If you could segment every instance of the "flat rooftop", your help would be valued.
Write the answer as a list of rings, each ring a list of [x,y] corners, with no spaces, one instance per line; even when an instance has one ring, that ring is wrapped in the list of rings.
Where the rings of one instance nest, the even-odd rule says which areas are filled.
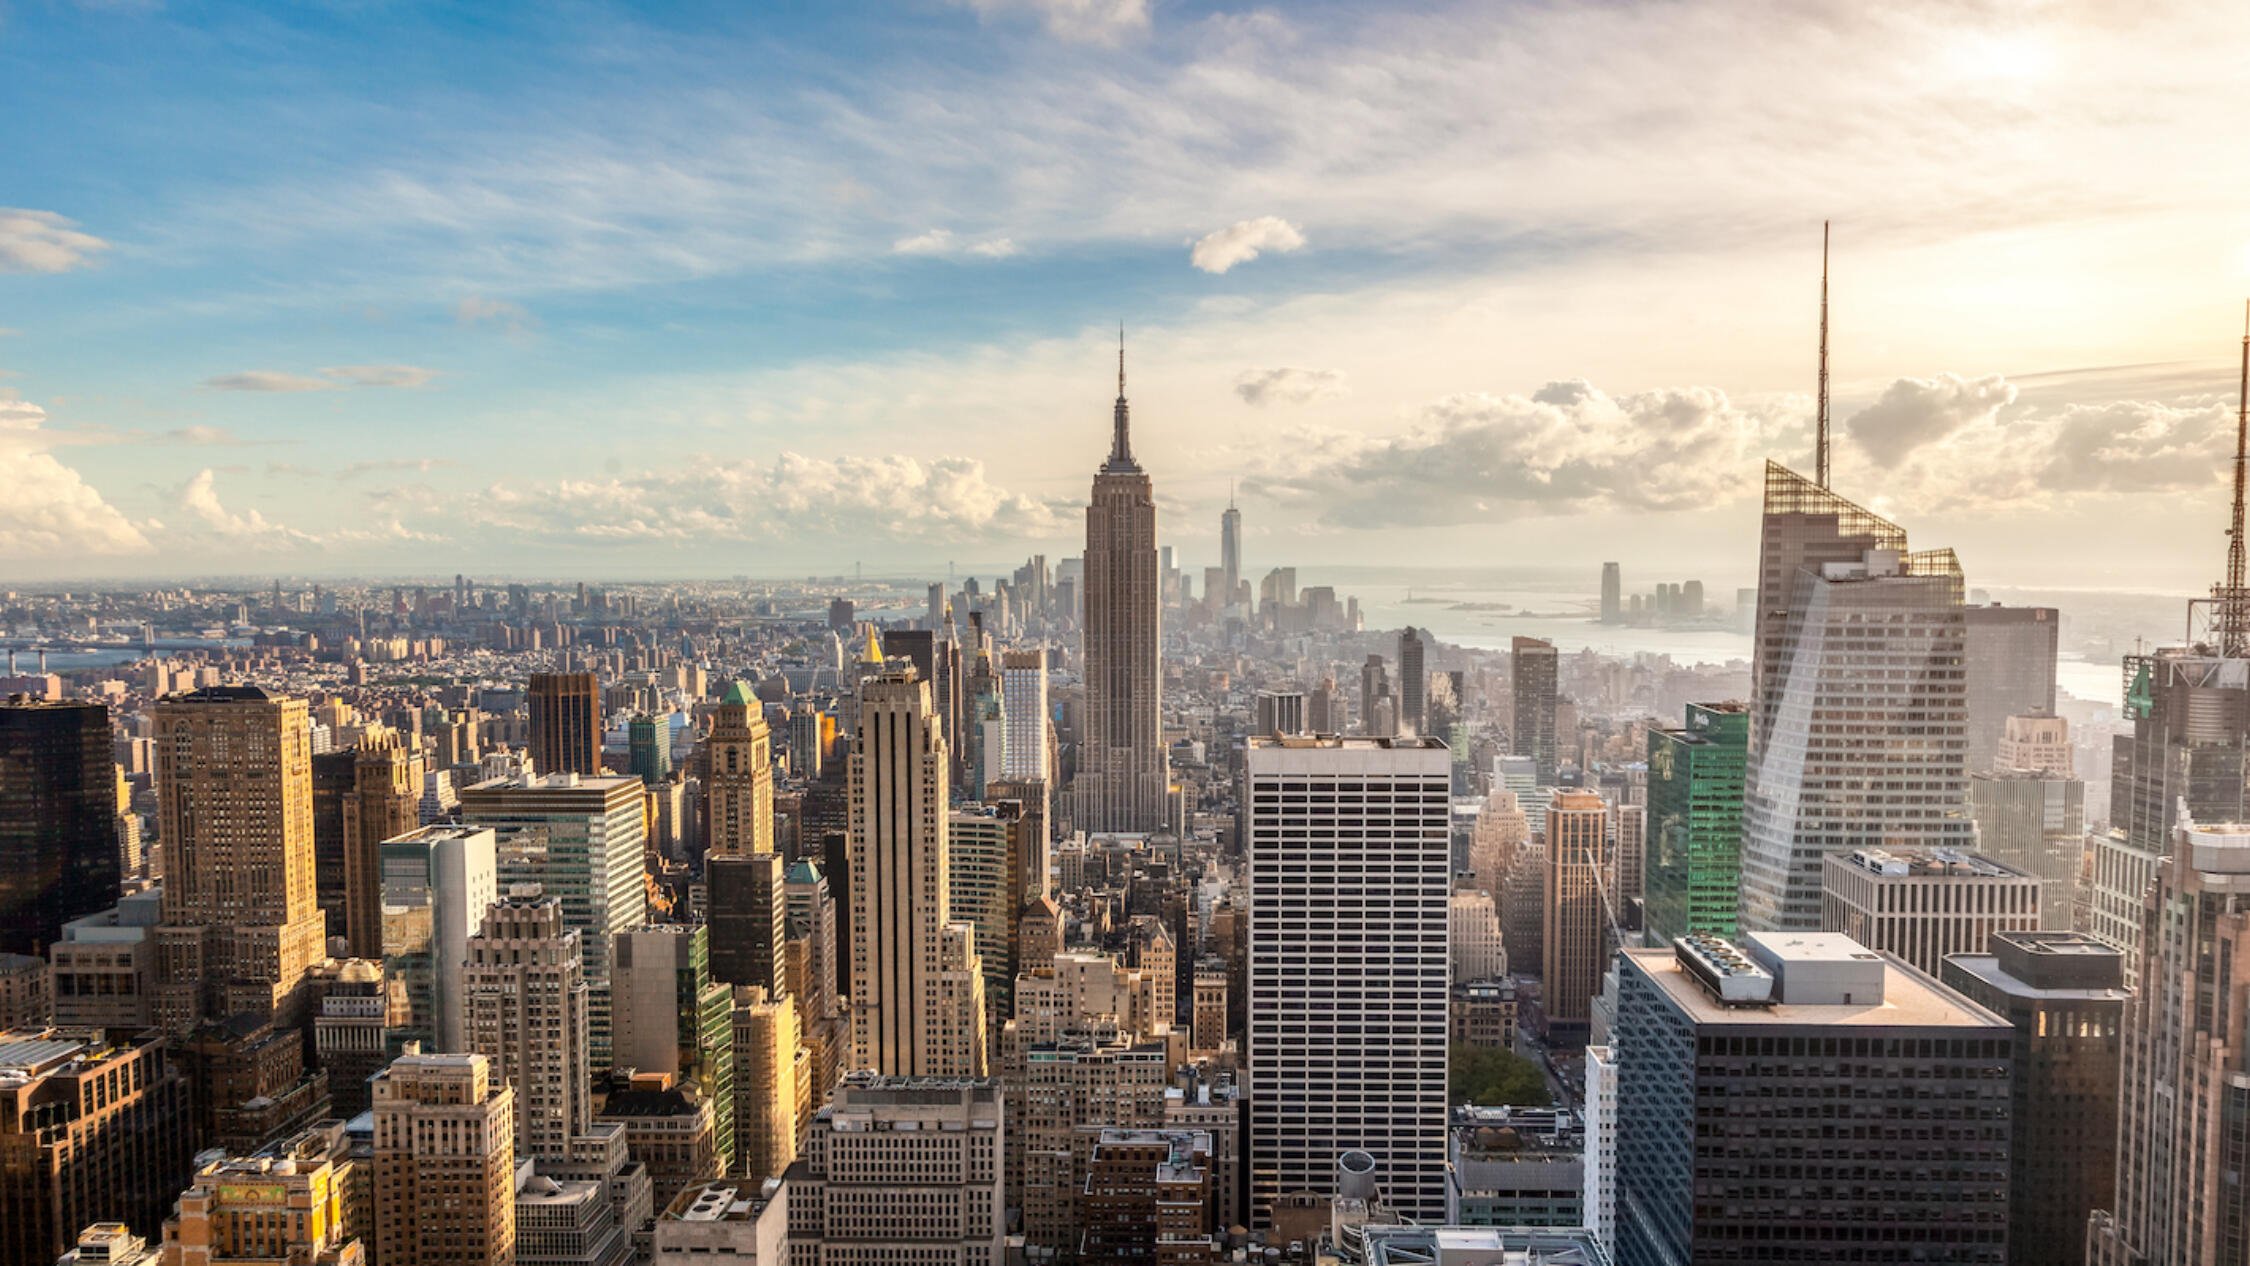
[[[1964,879],[2031,879],[2025,872],[1978,853],[1953,849],[1917,849],[1868,847],[1829,855],[1843,865],[1883,878]]]
[[[1883,998],[1876,1003],[1778,1003],[1768,1006],[1727,1006],[1712,998],[1698,981],[1678,963],[1674,950],[1668,948],[1627,948],[1621,951],[1658,986],[1666,990],[1679,1008],[1698,1024],[1713,1027],[1776,1028],[1820,1026],[1841,1028],[1944,1027],[2008,1029],[2007,1022],[1963,996],[1886,955]],[[1871,952],[1840,933],[1792,933],[1787,944],[1776,951],[1784,957],[1801,955],[1813,962],[1831,961],[1839,947],[1819,943],[1831,937],[1861,954]]]

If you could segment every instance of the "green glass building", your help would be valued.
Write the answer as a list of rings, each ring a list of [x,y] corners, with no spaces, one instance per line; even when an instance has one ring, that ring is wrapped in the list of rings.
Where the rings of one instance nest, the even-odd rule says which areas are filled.
[[[1749,713],[1741,703],[1689,704],[1683,729],[1650,729],[1648,743],[1648,808],[1644,886],[1646,942],[1661,946],[1692,931],[1732,938],[1736,935],[1742,821]]]

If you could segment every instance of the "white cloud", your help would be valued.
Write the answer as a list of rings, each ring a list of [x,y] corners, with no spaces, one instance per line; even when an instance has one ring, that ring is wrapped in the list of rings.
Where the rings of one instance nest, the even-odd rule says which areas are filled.
[[[489,323],[495,324],[511,335],[521,335],[538,323],[522,305],[512,301],[472,295],[458,300],[453,309],[456,323],[467,326]]]
[[[266,519],[259,510],[231,511],[221,502],[216,489],[216,470],[206,467],[190,477],[175,498],[177,507],[187,515],[193,531],[198,535],[213,538],[230,546],[264,550],[281,550],[316,544],[317,537]]]
[[[75,228],[75,222],[55,213],[21,208],[0,207],[0,273],[58,273],[94,264],[94,256],[109,247],[109,242]]]
[[[1017,254],[1019,249],[1012,239],[1003,237],[971,242],[957,237],[950,229],[934,228],[920,234],[895,240],[891,247],[895,254],[930,256],[942,256],[962,253],[987,258],[1004,258]]]
[[[1050,35],[1069,41],[1108,44],[1149,29],[1148,0],[958,0],[987,20],[997,16],[1019,13],[1035,16]]]
[[[1968,381],[1954,374],[1941,374],[1931,379],[1896,379],[1876,402],[1844,421],[1843,428],[1881,467],[1896,467],[1918,448],[1942,441],[1971,426],[1992,423],[2002,409],[2016,401],[2017,389],[1998,374]]]
[[[203,386],[214,390],[274,393],[317,391],[336,389],[339,384],[325,379],[277,371],[251,370],[217,376],[204,380]]]
[[[111,556],[145,553],[152,547],[144,532],[108,503],[79,473],[55,459],[49,450],[59,438],[43,428],[48,416],[40,406],[0,395],[0,461],[7,465],[6,496],[0,496],[0,561],[0,568],[28,567],[88,556]]]
[[[1263,370],[1246,371],[1237,378],[1234,389],[1244,402],[1256,406],[1272,403],[1298,405],[1342,396],[1348,393],[1344,375],[1339,371],[1283,367]]]
[[[1262,252],[1289,253],[1306,245],[1302,233],[1287,221],[1275,216],[1263,216],[1239,222],[1206,235],[1195,242],[1191,252],[1191,264],[1206,273],[1223,274],[1236,265],[1256,259]]]

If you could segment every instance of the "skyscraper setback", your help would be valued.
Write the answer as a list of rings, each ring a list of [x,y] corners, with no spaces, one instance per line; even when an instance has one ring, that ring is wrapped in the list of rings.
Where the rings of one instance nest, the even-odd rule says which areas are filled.
[[[1122,344],[1111,452],[1095,478],[1087,515],[1083,639],[1086,722],[1074,792],[1074,826],[1092,832],[1154,832],[1164,827],[1169,776],[1161,729],[1161,601],[1156,514],[1152,483],[1131,452]]]

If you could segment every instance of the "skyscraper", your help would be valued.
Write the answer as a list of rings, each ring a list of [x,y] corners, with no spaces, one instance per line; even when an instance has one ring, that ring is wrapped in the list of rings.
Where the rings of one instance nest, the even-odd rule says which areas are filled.
[[[601,690],[594,672],[534,672],[529,677],[529,745],[535,771],[541,774],[572,773],[589,776],[601,774]]]
[[[983,976],[971,926],[951,924],[947,805],[949,752],[925,682],[911,671],[873,675],[861,683],[859,724],[850,757],[851,991],[856,1061],[889,1076],[982,1076],[985,1064]]]
[[[1285,1193],[1333,1191],[1336,1159],[1344,1150],[1362,1149],[1376,1158],[1388,1204],[1417,1220],[1435,1223],[1445,1216],[1450,759],[1437,739],[1251,737],[1247,739],[1247,846],[1250,893],[1248,1069],[1254,1090],[1249,1127],[1253,1225],[1271,1225],[1273,1203]]]
[[[1403,730],[1417,736],[1426,732],[1428,717],[1428,682],[1425,661],[1426,646],[1422,635],[1411,626],[1401,632],[1398,642],[1400,717]]]
[[[1649,943],[1661,946],[1688,932],[1705,932],[1729,938],[1736,932],[1744,771],[1748,733],[1748,710],[1738,703],[1687,705],[1684,729],[1648,729],[1648,804],[1644,920]]]
[[[1002,1094],[994,1082],[977,1080],[888,1078],[860,1072],[847,1079],[814,1118],[800,1164],[792,1170],[788,1184],[789,1260],[804,1263],[945,1263],[949,1266],[1000,1266],[1005,1259],[1006,1212],[1002,1196]]]
[[[1745,792],[1741,921],[1750,930],[1819,928],[1823,857],[1861,847],[1969,849],[1974,839],[1968,811],[1962,574],[1951,550],[1906,553],[1904,532],[1779,466],[1769,462],[1753,711]]]
[[[1511,667],[1513,711],[1512,754],[1532,759],[1537,783],[1542,787],[1554,783],[1558,760],[1556,717],[1559,662],[1554,644],[1543,639],[1518,636],[1511,641]]]
[[[173,1044],[153,1032],[107,1040],[96,1033],[30,1029],[0,1033],[0,1153],[9,1159],[0,1169],[0,1262],[36,1264],[55,1261],[84,1227],[96,1221],[124,1221],[145,1238],[155,1237],[187,1177],[197,1144],[192,1123],[191,1087],[172,1060]]]
[[[2114,1198],[2090,1218],[2086,1243],[2088,1266],[2141,1266],[2145,1263],[2216,1262],[2242,1258],[2250,1219],[2250,1192],[2235,1176],[2235,1166],[2250,1128],[2250,1051],[2221,1035],[2241,1033],[2250,1021],[2250,995],[2233,983],[2250,956],[2250,921],[2244,918],[2246,892],[2250,894],[2250,828],[2237,819],[2206,826],[2191,818],[2176,820],[2171,850],[2143,898],[2137,991],[2124,1007]]]
[[[1619,957],[1618,1015],[1613,1026],[1616,1254],[1618,1266],[1817,1261],[2004,1263],[2007,1257],[2012,1030],[2004,1020],[1949,989],[1836,933],[1750,934],[1741,947],[1707,935],[1686,938],[1667,949],[1626,948]]]
[[[1216,614],[1237,602],[1242,579],[1241,533],[1242,527],[1241,514],[1235,503],[1230,486],[1230,502],[1221,517],[1220,540],[1221,564],[1220,568],[1221,592],[1207,596]]]
[[[413,1262],[420,1266],[513,1266],[516,1261],[514,1090],[494,1077],[489,1060],[478,1054],[408,1054],[394,1061],[373,1083],[374,1116],[373,1185],[376,1261],[383,1263]]]
[[[1600,622],[1604,624],[1616,624],[1622,622],[1622,592],[1620,564],[1616,562],[1605,562],[1602,569],[1600,604]]]
[[[735,1060],[733,1116],[737,1140],[734,1172],[754,1181],[781,1176],[795,1158],[801,1107],[810,1116],[809,1057],[801,1041],[797,1009],[789,999],[774,999],[758,986],[745,986],[734,991],[731,1018]]]
[[[616,1064],[642,1074],[663,1074],[695,1087],[699,1098],[712,1107],[714,1144],[722,1173],[735,1157],[735,1072],[732,988],[712,976],[706,927],[670,924],[633,929],[615,939],[614,1011]]]
[[[496,840],[490,828],[446,825],[416,828],[381,845],[383,961],[386,983],[409,1000],[407,1033],[433,1051],[467,1050],[467,1000],[462,973],[470,943],[498,895]]]
[[[463,790],[461,812],[465,822],[500,830],[499,882],[504,892],[528,882],[560,900],[566,925],[582,933],[581,949],[589,989],[592,1064],[597,1071],[611,1066],[611,949],[614,936],[647,922],[648,905],[644,874],[645,809],[642,783],[631,776],[588,778],[566,773],[543,776],[496,778]]]
[[[2008,717],[2035,713],[2052,714],[2055,709],[2059,613],[2052,607],[2006,607],[1995,604],[1965,608],[1966,731],[1968,764],[1972,773],[1992,769]]]
[[[1543,928],[1541,1014],[1548,1043],[1563,1046],[1582,1044],[1588,1035],[1593,997],[1599,992],[1612,945],[1610,895],[1604,889],[1609,868],[1608,807],[1598,793],[1581,789],[1556,789],[1551,796],[1547,817],[1543,899]]]
[[[464,978],[467,1018],[466,1049],[489,1059],[493,1075],[516,1091],[516,1151],[520,1156],[558,1163],[570,1160],[570,1141],[586,1133],[591,1123],[591,1091],[589,994],[580,947],[583,934],[565,925],[561,902],[527,887],[490,906],[477,935],[468,942]]]
[[[631,718],[628,728],[629,771],[648,785],[654,786],[667,780],[671,771],[670,726],[667,718],[644,713]]]
[[[1002,652],[1000,659],[1002,686],[1001,700],[1005,722],[1006,738],[1001,777],[1008,781],[1044,780],[1050,778],[1048,754],[1048,692],[1046,652],[1042,647],[1029,650]]]
[[[1167,822],[1168,765],[1161,734],[1161,603],[1156,514],[1151,481],[1131,454],[1121,345],[1111,453],[1095,477],[1087,517],[1084,619],[1082,624],[1086,719],[1076,780],[1074,826],[1090,832],[1156,832]]]
[[[117,835],[117,777],[111,754],[107,708],[98,704],[36,702],[26,697],[0,701],[0,953],[39,954],[61,939],[63,923],[107,908],[116,902],[122,870]]]
[[[210,687],[165,699],[155,706],[156,766],[160,831],[167,857],[163,923],[157,930],[159,973],[155,1014],[158,1025],[178,1031],[205,1017],[224,1018],[248,1012],[287,1024],[297,1021],[305,973],[324,958],[325,921],[316,903],[312,832],[310,727],[305,700],[276,695],[256,686]]]
[[[419,807],[424,778],[424,762],[418,746],[410,746],[406,737],[386,726],[372,725],[362,734],[353,759],[353,786],[342,798],[341,810],[346,886],[346,932],[353,956],[371,959],[382,957],[383,939],[381,856],[383,842],[415,829],[420,824]]]

